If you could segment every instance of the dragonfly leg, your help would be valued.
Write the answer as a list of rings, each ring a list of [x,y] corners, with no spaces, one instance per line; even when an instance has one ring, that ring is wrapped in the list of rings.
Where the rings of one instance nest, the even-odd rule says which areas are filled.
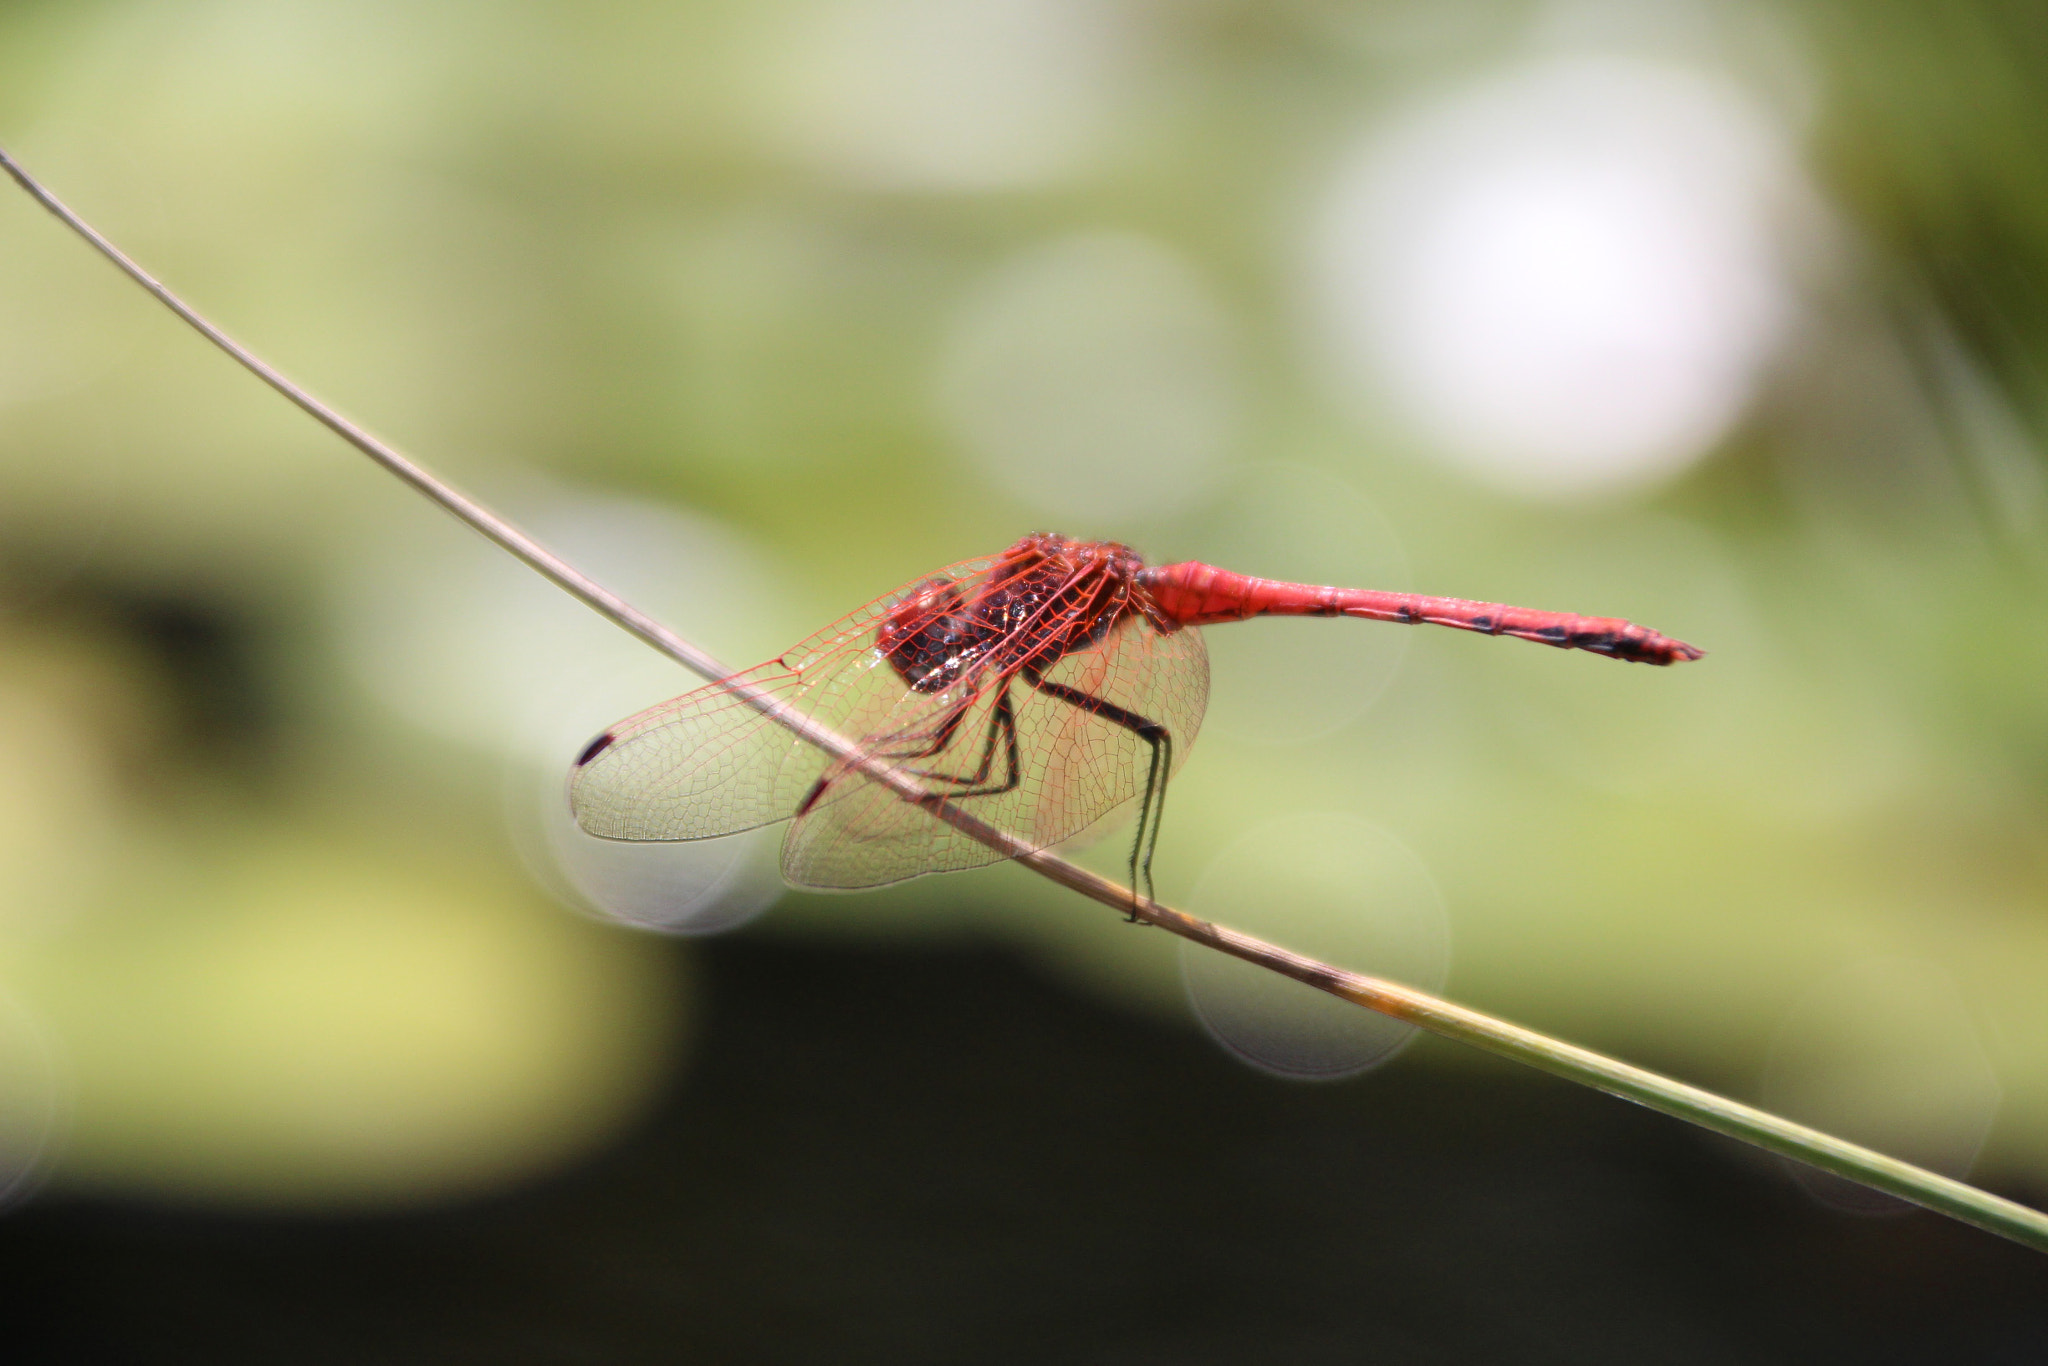
[[[964,702],[945,714],[932,733],[932,738],[920,748],[877,752],[876,757],[892,762],[929,757],[942,751],[949,745],[966,715],[969,704]],[[831,786],[846,775],[835,765],[819,777],[796,809],[794,815],[799,818],[808,814],[818,803]]]
[[[967,777],[925,770],[911,770],[918,778],[972,789],[986,781],[993,766],[997,734],[1006,735],[1009,778],[992,787],[941,794],[951,799],[999,794],[1014,790],[1020,780],[1020,755],[1014,715],[1006,681],[995,705],[976,773]],[[965,702],[944,717],[921,746],[878,753],[878,757],[894,762],[928,758],[949,748],[971,706]],[[830,786],[845,775],[831,770],[817,780],[794,814],[804,817],[816,806]]]
[[[990,722],[984,734],[981,755],[975,772],[970,775],[957,775],[918,769],[918,776],[937,782],[947,783],[962,789],[945,795],[954,800],[970,797],[1000,795],[1015,790],[1021,778],[1021,754],[1009,684],[1006,678],[993,707]],[[993,768],[999,734],[1003,738],[1008,777],[986,787]],[[926,753],[936,753],[946,745],[942,742]]]
[[[1027,667],[1023,672],[1030,685],[1038,691],[1128,730],[1149,746],[1150,756],[1130,859],[1134,903],[1129,919],[1136,922],[1137,897],[1154,900],[1152,865],[1162,818],[1167,781],[1171,768],[1172,736],[1164,725],[1089,693],[1046,679]]]

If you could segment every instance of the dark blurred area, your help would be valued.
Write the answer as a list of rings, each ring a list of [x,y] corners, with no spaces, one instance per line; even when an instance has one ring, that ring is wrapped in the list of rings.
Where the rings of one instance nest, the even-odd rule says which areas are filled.
[[[705,1063],[604,1155],[520,1192],[428,1214],[332,1219],[211,1215],[101,1202],[47,1201],[0,1226],[8,1331],[25,1361],[889,1361],[1352,1362],[1367,1354],[1423,1362],[2023,1363],[2048,1352],[2048,1268],[2039,1256],[1933,1216],[1849,1219],[1817,1210],[1782,1173],[1650,1113],[1503,1065],[1433,1067],[1426,1047],[1358,1088],[1286,1086],[1236,1067],[1189,1035],[1085,1001],[1000,953],[834,950],[728,940],[703,953]]]
[[[1209,716],[1173,792],[1156,865],[1164,900],[1704,1084],[2025,1200],[2048,1193],[2048,466],[2048,25],[2030,4],[1548,0],[597,0],[574,4],[0,3],[0,143],[231,332],[735,666],[764,659],[893,586],[1043,528],[1266,575],[1627,616],[1705,647],[1700,663],[1659,671],[1448,633],[1310,620],[1214,628]],[[784,895],[774,832],[666,847],[605,844],[568,821],[562,775],[593,733],[695,682],[493,550],[238,373],[19,195],[0,195],[0,1197],[10,1339],[48,1359],[1105,1359],[1735,1360],[2031,1361],[2048,1352],[2037,1258],[1927,1215],[1887,1213],[1650,1115],[1274,992],[1005,867],[845,897]],[[1079,857],[1119,870],[1116,835]]]

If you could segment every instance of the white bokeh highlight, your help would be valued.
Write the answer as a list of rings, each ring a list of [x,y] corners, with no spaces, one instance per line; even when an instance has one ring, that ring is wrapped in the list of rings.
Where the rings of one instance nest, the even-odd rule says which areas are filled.
[[[1996,1120],[2003,1090],[1981,1040],[1968,997],[1938,964],[1906,956],[1871,957],[1824,977],[1806,990],[1784,1017],[1768,1059],[1759,1103],[1771,1111],[1951,1177],[1966,1178]],[[1797,1163],[1785,1165],[1814,1198],[1836,1208],[1865,1213],[1902,1213],[1912,1206]]]
[[[1567,501],[1636,488],[1678,473],[1712,448],[1744,413],[1798,309],[1786,232],[1804,188],[1784,130],[1738,86],[1709,72],[1629,58],[1546,59],[1416,103],[1376,130],[1338,166],[1312,225],[1306,281],[1326,367],[1342,398],[1366,415],[1393,409],[1435,453],[1480,481],[1520,495]]]
[[[29,1196],[54,1163],[68,1124],[76,1082],[64,1063],[55,1037],[47,1023],[24,1002],[0,986],[0,1209]]]
[[[701,936],[735,929],[766,911],[783,893],[776,855],[784,829],[779,825],[708,840],[673,843],[630,843],[597,839],[580,830],[566,801],[566,763],[539,769],[517,766],[508,775],[507,807],[513,833],[529,870],[557,899],[636,927],[678,935]]]
[[[1136,234],[1103,232],[1069,236],[1030,250],[999,268],[964,297],[943,345],[934,392],[939,423],[991,482],[1068,527],[1168,515],[1202,496],[1241,428],[1242,382],[1231,320],[1192,264],[1164,244]]]
[[[418,728],[502,757],[507,766],[507,811],[513,835],[535,878],[564,901],[624,923],[678,934],[728,929],[765,909],[781,893],[771,854],[779,827],[708,841],[632,844],[595,839],[576,827],[567,805],[567,774],[592,736],[631,714],[703,683],[493,547],[439,517],[395,519],[375,553],[353,559],[338,577],[337,616],[344,653],[363,685],[390,709]],[[653,615],[701,642],[733,642],[765,656],[770,585],[761,559],[734,533],[709,521],[653,504],[536,484],[504,502],[539,539]]]
[[[1190,913],[1245,931],[1326,962],[1432,992],[1441,991],[1450,970],[1450,928],[1440,892],[1422,860],[1393,833],[1349,813],[1305,811],[1257,826],[1224,848],[1207,866],[1187,904]],[[1349,1077],[1391,1059],[1414,1037],[1415,1028],[1227,955],[1183,941],[1178,946],[1189,1003],[1208,1033],[1233,1054],[1263,1071],[1311,1081]]]

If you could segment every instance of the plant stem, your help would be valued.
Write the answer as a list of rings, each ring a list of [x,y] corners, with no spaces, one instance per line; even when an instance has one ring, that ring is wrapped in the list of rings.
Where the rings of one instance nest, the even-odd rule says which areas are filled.
[[[0,149],[0,170],[149,293],[258,378],[365,455],[601,615],[696,673],[718,684],[826,752],[967,834],[1062,885],[1148,923],[1386,1015],[1790,1157],[2047,1252],[2048,1215],[1954,1180],[1756,1109],[1393,982],[1349,972],[1170,908],[1003,831],[924,789],[912,775],[865,752],[861,746],[739,679],[712,657],[499,516],[316,398],[204,318],[60,201]]]

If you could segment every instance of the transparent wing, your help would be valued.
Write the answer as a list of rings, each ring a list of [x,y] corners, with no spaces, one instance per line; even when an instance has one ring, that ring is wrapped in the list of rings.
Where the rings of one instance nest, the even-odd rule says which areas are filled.
[[[701,839],[746,830],[789,818],[829,767],[827,756],[716,683],[641,712],[598,737],[571,775],[570,801],[579,826],[596,837],[629,841],[670,841]],[[932,727],[933,717],[959,705],[956,693],[924,694],[911,692],[874,643],[880,620],[898,602],[938,580],[966,580],[987,569],[988,559],[960,563],[901,587],[812,636],[777,659],[748,670],[737,677],[841,734],[891,749],[891,736],[914,736]]]
[[[1144,618],[1132,618],[1093,646],[1066,656],[1045,672],[1045,680],[1103,704],[1092,708],[1038,690],[1021,674],[981,679],[944,700],[959,718],[942,709],[915,717],[927,736],[946,729],[948,742],[927,758],[908,762],[925,773],[931,790],[954,798],[975,815],[1044,849],[1080,834],[1140,796],[1152,749],[1125,721],[1139,717],[1166,727],[1171,769],[1177,769],[1195,738],[1206,706],[1208,670],[1205,647],[1195,628],[1161,635]],[[931,872],[960,870],[999,861],[1003,856],[857,774],[838,769],[829,776],[826,794],[792,825],[783,849],[783,873],[794,885],[848,890],[884,885]],[[1008,728],[1001,718],[1006,696],[1015,731],[1017,764],[1010,772]]]
[[[1162,636],[1140,617],[1104,643],[1105,649],[1068,656],[1045,673],[1046,680],[1096,698],[1121,710],[1156,721],[1168,731],[1165,779],[1180,768],[1198,733],[1208,698],[1209,672],[1205,645],[1198,630],[1189,628]],[[1047,845],[1076,837],[1140,795],[1151,755],[1149,746],[1127,728],[1056,697],[1042,696],[1037,705],[1048,724],[1041,747],[1043,762],[1036,810],[1045,824],[1038,837]]]

